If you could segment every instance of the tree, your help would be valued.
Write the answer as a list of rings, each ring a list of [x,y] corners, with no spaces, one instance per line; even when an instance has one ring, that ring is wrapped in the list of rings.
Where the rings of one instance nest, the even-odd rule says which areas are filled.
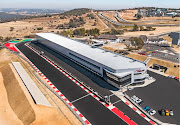
[[[137,16],[136,14],[137,20],[140,20],[143,16],[139,14]]]
[[[10,27],[10,31],[13,31],[14,29],[14,27]]]
[[[139,27],[135,24],[134,23],[133,30],[134,31],[138,31],[139,29]]]
[[[86,34],[89,35],[96,36],[94,35],[99,35],[100,31],[98,28],[93,28],[95,29],[86,30]]]
[[[76,29],[73,31],[73,35],[84,36],[85,36],[85,29],[83,28],[79,28],[81,29]]]
[[[144,45],[144,43],[141,38],[133,37],[132,37],[128,40],[130,40],[132,45],[135,46],[136,49],[141,49]]]
[[[43,30],[43,27],[38,27],[37,30]]]
[[[71,30],[63,30],[60,34],[67,37],[70,36],[74,35],[73,34],[73,31]]]

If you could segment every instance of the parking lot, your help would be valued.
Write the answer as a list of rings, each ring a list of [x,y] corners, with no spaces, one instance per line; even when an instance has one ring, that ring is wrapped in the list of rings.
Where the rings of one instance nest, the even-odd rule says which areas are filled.
[[[143,54],[150,55],[153,57],[154,57],[167,60],[177,63],[179,62],[179,58],[178,60],[179,54],[175,53],[170,47],[161,47],[157,45],[151,44],[147,44],[143,47],[144,51],[142,51]]]
[[[125,93],[130,97],[132,97],[134,95],[143,100],[144,102],[145,103],[140,106],[143,108],[146,106],[155,110],[156,110],[156,115],[155,113],[154,117],[165,123],[178,124],[180,124],[180,99],[180,83],[176,80],[160,75],[150,71],[148,71],[148,74],[156,79],[157,80],[153,83],[145,87],[141,88],[135,88],[132,90]],[[174,113],[174,116],[161,116],[158,111],[162,109],[167,109],[171,110],[172,109]]]

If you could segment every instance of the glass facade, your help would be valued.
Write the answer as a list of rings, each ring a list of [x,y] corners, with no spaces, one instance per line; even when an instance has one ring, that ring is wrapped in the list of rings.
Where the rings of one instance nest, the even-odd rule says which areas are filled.
[[[107,80],[108,81],[112,82],[117,85],[119,86],[122,85],[123,86],[131,83],[131,74],[128,75],[124,77],[120,78],[119,78],[116,76],[108,72],[104,73],[106,74]]]

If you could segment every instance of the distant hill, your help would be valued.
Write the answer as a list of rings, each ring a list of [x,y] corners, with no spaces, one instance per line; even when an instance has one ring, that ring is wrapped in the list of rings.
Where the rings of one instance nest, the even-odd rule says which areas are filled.
[[[58,14],[64,12],[64,10],[54,9],[24,9],[10,8],[1,8],[0,11],[1,11],[11,14],[25,15],[32,16],[45,15]]]
[[[26,16],[15,14],[9,14],[4,12],[0,12],[0,20],[4,20],[15,19],[16,18],[17,19],[18,18],[22,18]]]
[[[77,8],[79,9],[75,9],[68,11],[67,11],[61,14],[61,15],[68,16],[72,16],[70,15],[77,16],[81,16],[83,14],[90,12],[91,10],[87,8]]]

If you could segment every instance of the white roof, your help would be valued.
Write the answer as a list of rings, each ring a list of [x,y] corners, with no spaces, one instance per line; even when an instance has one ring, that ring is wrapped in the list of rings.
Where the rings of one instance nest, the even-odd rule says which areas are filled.
[[[37,35],[55,43],[73,51],[81,55],[86,56],[86,57],[91,59],[102,64],[115,70],[122,69],[142,68],[145,68],[145,64],[141,62],[137,61],[133,61],[133,59],[127,58],[122,55],[120,55],[110,52],[104,50],[99,48],[92,48],[92,47],[88,45],[71,39],[61,36],[57,34],[51,33],[38,33],[35,35]]]

